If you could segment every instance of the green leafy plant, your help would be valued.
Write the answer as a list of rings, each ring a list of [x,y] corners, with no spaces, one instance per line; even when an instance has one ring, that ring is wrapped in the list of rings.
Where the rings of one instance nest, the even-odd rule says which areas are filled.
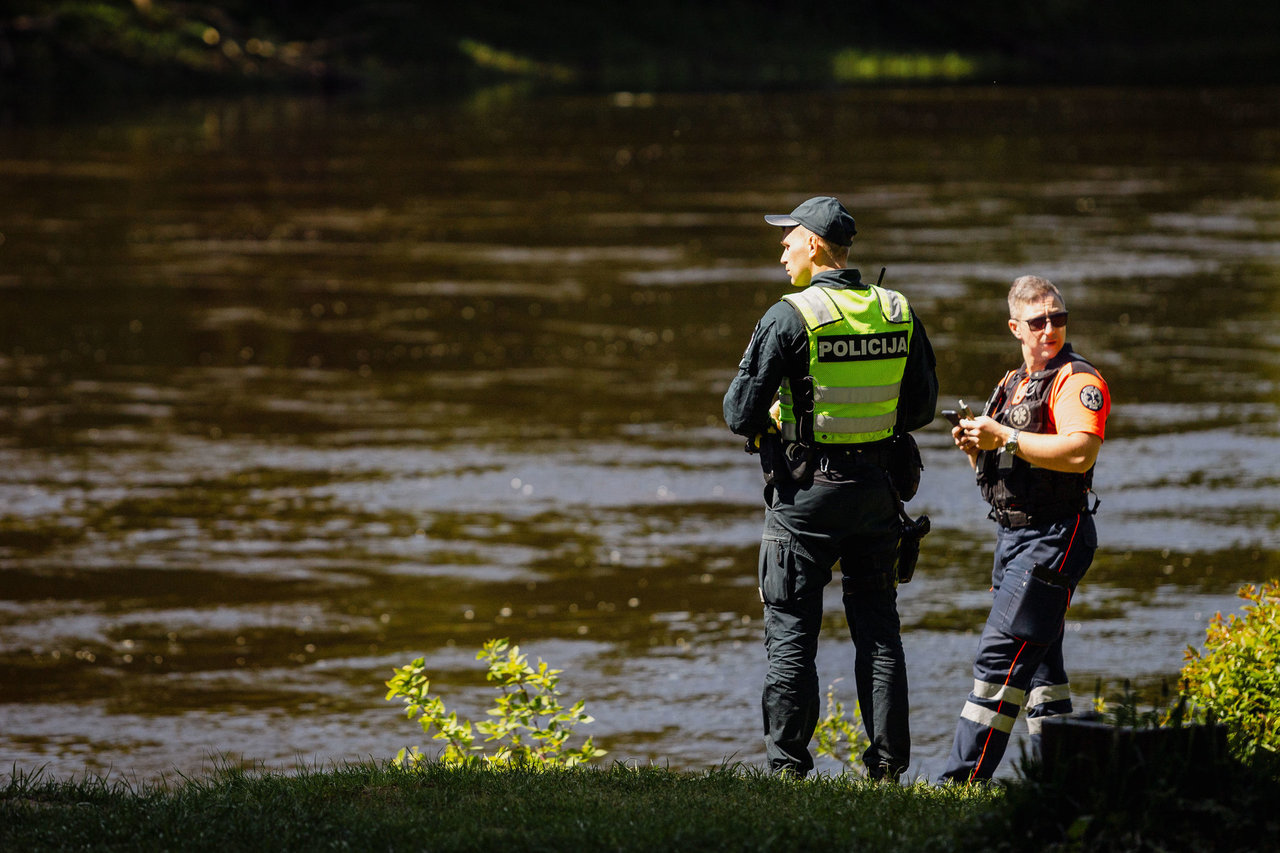
[[[1280,769],[1280,581],[1270,580],[1259,589],[1251,584],[1243,586],[1236,594],[1247,602],[1242,616],[1215,614],[1209,625],[1203,651],[1188,647],[1182,672],[1182,694],[1197,715],[1222,723],[1226,726],[1229,749],[1235,757],[1248,764]]]
[[[545,768],[572,767],[605,754],[588,736],[577,749],[566,746],[577,724],[593,722],[582,699],[566,709],[557,697],[560,670],[550,668],[542,659],[532,667],[517,646],[505,638],[487,640],[476,658],[487,662],[486,680],[497,683],[500,692],[495,705],[486,712],[494,720],[475,723],[459,719],[456,712],[447,711],[441,698],[430,694],[430,682],[421,657],[396,670],[388,682],[387,702],[400,698],[406,706],[406,717],[418,721],[424,732],[445,743],[439,759],[443,764],[454,766],[481,764]],[[428,758],[416,746],[400,750],[394,761],[397,766],[415,767]],[[477,734],[485,739],[476,744]]]
[[[827,689],[825,715],[819,722],[815,731],[816,744],[815,753],[819,756],[832,758],[841,764],[846,772],[858,770],[857,761],[870,744],[863,730],[859,708],[855,704],[852,716],[846,715],[844,704],[835,697],[835,684],[843,679],[836,679]]]

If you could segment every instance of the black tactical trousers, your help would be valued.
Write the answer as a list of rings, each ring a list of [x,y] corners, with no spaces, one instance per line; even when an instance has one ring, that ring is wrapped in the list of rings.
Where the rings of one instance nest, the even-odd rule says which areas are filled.
[[[762,701],[767,757],[771,770],[803,776],[814,767],[808,747],[820,715],[820,693],[816,657],[825,588],[837,559],[841,565],[844,609],[855,651],[854,677],[863,723],[871,744],[862,757],[871,777],[896,776],[905,771],[911,758],[907,680],[896,602],[896,550],[899,536],[897,506],[880,469],[870,469],[866,477],[836,484],[816,482],[803,489],[790,483],[766,489],[766,518],[758,565],[768,663]]]

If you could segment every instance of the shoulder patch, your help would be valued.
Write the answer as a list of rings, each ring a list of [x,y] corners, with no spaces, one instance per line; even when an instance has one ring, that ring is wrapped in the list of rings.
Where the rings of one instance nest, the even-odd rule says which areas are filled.
[[[1091,384],[1084,387],[1080,392],[1079,398],[1082,404],[1088,409],[1095,412],[1101,410],[1103,403],[1103,396],[1100,388],[1096,385]]]

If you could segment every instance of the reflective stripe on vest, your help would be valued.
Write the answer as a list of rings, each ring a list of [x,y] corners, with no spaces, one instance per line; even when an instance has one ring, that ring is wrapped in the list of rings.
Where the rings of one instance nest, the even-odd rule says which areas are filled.
[[[873,442],[891,435],[897,419],[897,404],[913,328],[908,301],[898,292],[872,286],[865,289],[834,289],[812,286],[801,292],[784,297],[802,316],[809,336],[810,368],[814,396],[813,437],[818,443],[843,444]],[[800,433],[790,384],[784,381],[781,391],[783,439],[798,440]]]

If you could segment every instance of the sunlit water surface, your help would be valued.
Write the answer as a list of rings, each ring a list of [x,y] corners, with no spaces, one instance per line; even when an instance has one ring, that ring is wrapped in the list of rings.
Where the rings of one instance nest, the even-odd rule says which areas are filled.
[[[1096,477],[1101,550],[1069,613],[1067,652],[1078,707],[1131,684],[1155,698],[1216,611],[1238,609],[1237,586],[1276,576],[1280,496],[1277,381],[1280,376],[1280,100],[1275,92],[994,89],[767,96],[505,97],[384,108],[295,100],[198,104],[100,123],[0,130],[0,771],[153,779],[205,772],[220,761],[286,769],[391,757],[402,745],[431,743],[382,694],[392,668],[423,655],[436,690],[464,716],[481,719],[493,696],[474,657],[485,638],[506,636],[561,670],[564,697],[586,699],[594,736],[614,760],[689,769],[763,761],[758,700],[764,666],[754,561],[761,520],[759,470],[721,423],[720,400],[757,317],[786,290],[775,232],[760,219],[820,192],[842,196],[859,221],[854,263],[912,298],[938,353],[943,400],[980,400],[1019,354],[1004,325],[1006,287],[1015,275],[1036,271],[1063,286],[1070,304],[1072,340],[1109,378],[1115,403]],[[993,532],[967,466],[938,422],[920,435],[927,469],[912,511],[934,521],[915,580],[899,590],[911,684],[915,776],[936,777],[948,748],[987,603]],[[833,584],[819,661],[821,678],[852,706],[852,653]]]

